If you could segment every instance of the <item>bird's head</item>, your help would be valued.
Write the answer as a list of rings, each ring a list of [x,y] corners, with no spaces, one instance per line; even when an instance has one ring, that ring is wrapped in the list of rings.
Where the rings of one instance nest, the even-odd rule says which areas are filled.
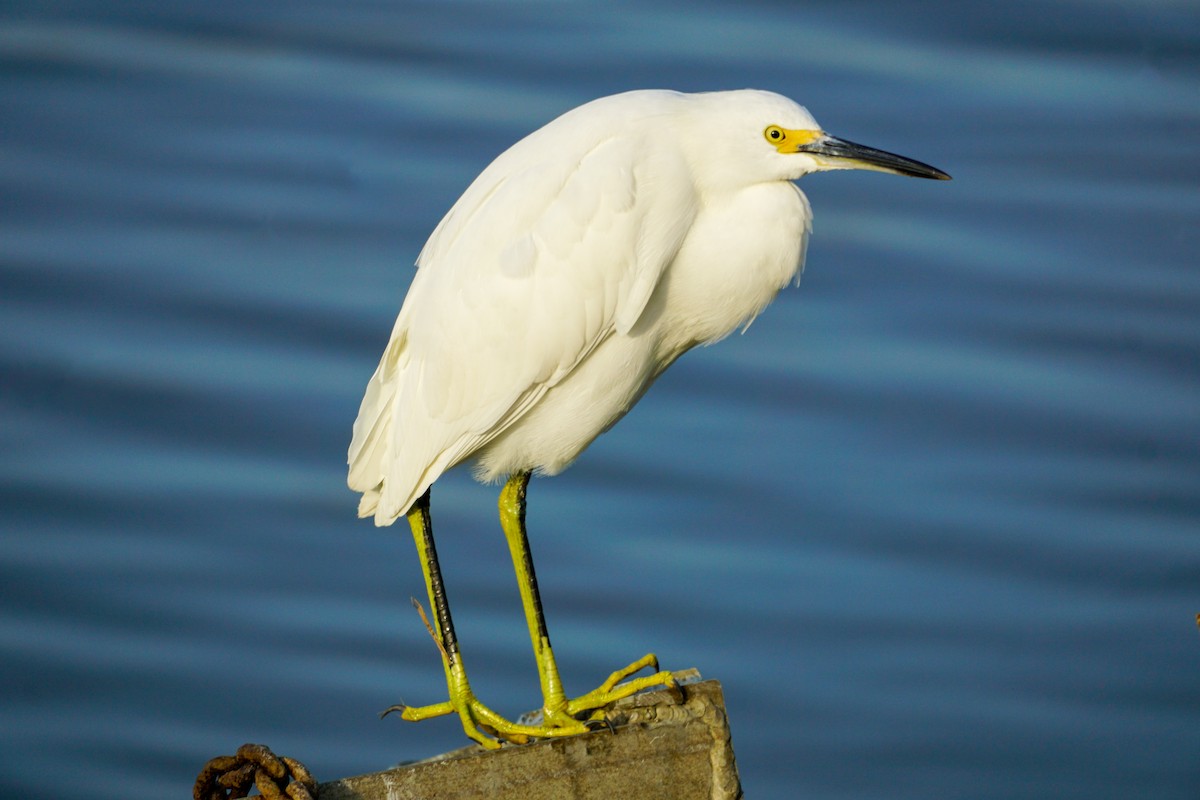
[[[742,90],[696,95],[699,115],[706,120],[698,126],[704,141],[697,145],[720,159],[722,178],[739,183],[772,180],[794,180],[813,172],[846,169],[872,170],[928,179],[949,180],[950,176],[940,170],[918,161],[835,137],[822,130],[807,110],[786,97],[766,91]]]

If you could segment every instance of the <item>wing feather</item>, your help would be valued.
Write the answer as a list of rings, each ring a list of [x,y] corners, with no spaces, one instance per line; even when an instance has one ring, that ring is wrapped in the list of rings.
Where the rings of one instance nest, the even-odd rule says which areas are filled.
[[[572,125],[568,115],[516,144],[484,171],[439,224],[418,257],[418,269],[384,355],[364,397],[349,454],[351,488],[364,493],[359,515],[374,515],[378,525],[391,524],[445,470],[463,461],[515,423],[607,337],[631,332],[690,227],[698,202],[690,182],[671,180],[671,173],[687,175],[677,153],[660,137],[588,131]],[[554,137],[574,136],[582,143],[575,158],[540,159],[546,132],[563,122]]]

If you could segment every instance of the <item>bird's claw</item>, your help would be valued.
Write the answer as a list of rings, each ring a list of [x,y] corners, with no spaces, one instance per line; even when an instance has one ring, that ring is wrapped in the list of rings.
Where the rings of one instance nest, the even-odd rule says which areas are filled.
[[[403,712],[409,707],[402,702],[401,703],[395,704],[383,710],[379,715],[380,719],[382,719],[394,712],[400,713],[403,716]]]
[[[615,733],[614,725],[605,712],[606,707],[616,701],[653,687],[664,686],[682,699],[682,689],[671,672],[663,671],[628,681],[629,676],[648,666],[658,667],[657,659],[652,655],[648,655],[613,673],[597,689],[573,699],[565,699],[541,710],[541,721],[531,724],[510,721],[489,708],[474,696],[465,680],[465,676],[450,683],[453,688],[451,700],[426,706],[410,706],[402,703],[391,706],[382,713],[381,718],[395,711],[406,721],[416,721],[457,713],[467,735],[486,749],[496,749],[504,743],[523,744],[532,740],[567,736],[607,729]]]

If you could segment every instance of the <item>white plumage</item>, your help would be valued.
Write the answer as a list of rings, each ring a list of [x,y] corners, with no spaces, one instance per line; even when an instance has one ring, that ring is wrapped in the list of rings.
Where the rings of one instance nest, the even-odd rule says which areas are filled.
[[[402,515],[441,474],[459,463],[474,462],[478,479],[492,481],[523,470],[556,475],[629,410],[662,371],[687,349],[717,340],[753,319],[801,270],[812,216],[806,198],[791,181],[822,169],[869,168],[930,177],[946,177],[928,166],[825,136],[805,109],[774,93],[748,90],[700,94],[644,90],[603,98],[570,111],[511,147],[481,173],[437,226],[417,259],[418,269],[360,409],[349,451],[349,486],[362,495],[358,513],[386,526]],[[791,136],[787,149],[777,140]]]

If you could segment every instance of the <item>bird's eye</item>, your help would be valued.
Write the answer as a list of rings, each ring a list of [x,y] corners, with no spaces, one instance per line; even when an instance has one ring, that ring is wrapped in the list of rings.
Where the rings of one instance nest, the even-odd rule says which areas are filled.
[[[764,132],[764,136],[769,142],[777,144],[783,141],[786,135],[783,129],[777,126],[769,126]]]

